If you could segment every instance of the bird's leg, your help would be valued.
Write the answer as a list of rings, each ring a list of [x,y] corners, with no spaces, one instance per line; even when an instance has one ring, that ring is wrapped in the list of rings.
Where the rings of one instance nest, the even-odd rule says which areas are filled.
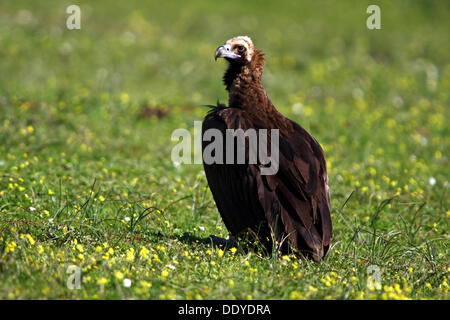
[[[213,243],[219,246],[224,246],[225,248],[235,246],[233,245],[237,245],[237,242],[235,238],[230,234],[227,238],[223,238],[212,235],[210,235],[210,238]]]

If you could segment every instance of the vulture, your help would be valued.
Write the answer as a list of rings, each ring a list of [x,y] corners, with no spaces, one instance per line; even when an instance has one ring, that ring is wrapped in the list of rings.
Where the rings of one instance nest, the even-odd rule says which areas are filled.
[[[320,144],[300,125],[282,115],[274,106],[268,97],[261,83],[261,79],[264,65],[264,53],[255,48],[250,38],[246,36],[238,36],[227,41],[215,51],[215,60],[222,57],[229,63],[223,79],[229,97],[228,106],[219,103],[215,106],[211,106],[202,124],[202,135],[203,165],[208,184],[219,212],[233,239],[251,232],[270,255],[274,249],[281,252],[320,261],[328,251],[332,240],[331,208],[325,157]],[[266,128],[266,146],[271,140],[275,128],[278,133],[278,170],[271,174],[263,174],[262,169],[269,166],[258,159],[252,162],[250,155],[254,150],[250,148],[249,135],[244,136],[245,160],[240,162],[236,161],[237,151],[230,158],[235,161],[205,161],[205,152],[210,144],[214,142],[212,138],[206,139],[205,134],[212,129],[226,137],[228,131],[241,129],[244,133],[251,129],[258,131]],[[228,154],[238,149],[228,149],[223,142],[223,150],[214,150],[222,155],[222,159],[226,159]],[[261,138],[258,134],[258,149]]]

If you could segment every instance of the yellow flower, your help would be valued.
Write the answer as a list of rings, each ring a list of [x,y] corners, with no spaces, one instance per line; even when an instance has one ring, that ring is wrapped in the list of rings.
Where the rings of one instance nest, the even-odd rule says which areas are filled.
[[[78,244],[77,243],[76,248],[80,253],[84,252],[84,248],[83,248],[82,244]]]
[[[292,300],[297,300],[302,298],[302,294],[298,291],[295,290],[291,292],[289,298]]]
[[[134,261],[135,253],[134,248],[130,248],[126,253],[126,260],[130,262]]]
[[[123,92],[120,96],[120,99],[123,104],[127,104],[130,100],[129,95],[127,93]]]
[[[27,234],[25,235],[28,240],[30,244],[30,245],[34,245],[35,243],[35,241],[30,234]]]
[[[169,274],[170,273],[166,270],[164,270],[161,272],[161,276],[162,278],[166,278]]]
[[[303,109],[304,115],[307,116],[313,115],[312,114],[313,112],[313,108],[309,106],[305,106]]]
[[[6,250],[5,248],[6,253],[10,252],[14,252],[16,247],[17,247],[17,243],[14,241],[13,241],[9,243],[7,241],[6,246]]]
[[[122,280],[124,278],[124,274],[123,273],[119,271],[115,271],[114,276],[115,274],[115,276],[118,280]]]
[[[198,293],[196,293],[195,296],[195,300],[203,300],[203,297]]]
[[[139,253],[139,256],[145,259],[146,258],[148,257],[149,251],[146,247],[142,247]]]
[[[308,292],[313,293],[318,291],[318,289],[310,285],[309,287],[308,285]]]
[[[145,280],[141,280],[143,281],[140,281],[141,286],[146,289],[148,289],[152,287],[152,283],[149,282]]]

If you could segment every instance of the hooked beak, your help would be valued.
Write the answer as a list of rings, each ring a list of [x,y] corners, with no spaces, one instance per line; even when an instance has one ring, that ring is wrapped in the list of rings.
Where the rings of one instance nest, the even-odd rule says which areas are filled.
[[[226,44],[222,46],[218,47],[215,53],[215,60],[217,60],[217,58],[221,58],[236,59],[241,58],[241,56],[237,54],[236,54],[231,50],[231,46],[228,44]]]

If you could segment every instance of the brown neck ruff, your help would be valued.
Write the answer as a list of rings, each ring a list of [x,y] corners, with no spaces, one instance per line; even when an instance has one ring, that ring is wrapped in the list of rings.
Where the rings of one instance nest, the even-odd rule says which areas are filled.
[[[249,63],[243,64],[231,61],[223,77],[223,81],[229,94],[229,101],[228,106],[234,108],[238,108],[243,110],[250,115],[256,125],[262,128],[278,128],[284,130],[284,133],[291,133],[293,130],[292,124],[280,113],[276,109],[268,97],[261,83],[261,79],[264,66],[264,52],[255,49],[252,59]]]
[[[265,105],[268,99],[263,87],[262,88],[261,80],[264,64],[264,53],[255,49],[252,59],[249,63],[243,64],[236,62],[230,61],[228,68],[223,78],[223,81],[229,94],[229,106],[232,107],[243,109],[250,111],[256,105],[256,102],[261,102]]]

